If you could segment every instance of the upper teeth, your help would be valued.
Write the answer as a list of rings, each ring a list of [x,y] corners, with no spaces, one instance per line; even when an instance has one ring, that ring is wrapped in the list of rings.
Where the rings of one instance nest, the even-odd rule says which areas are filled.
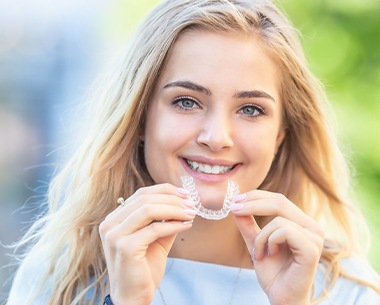
[[[224,173],[231,170],[234,166],[228,166],[214,165],[204,164],[193,161],[187,160],[187,162],[191,169],[195,170],[199,172],[210,174],[219,174]]]

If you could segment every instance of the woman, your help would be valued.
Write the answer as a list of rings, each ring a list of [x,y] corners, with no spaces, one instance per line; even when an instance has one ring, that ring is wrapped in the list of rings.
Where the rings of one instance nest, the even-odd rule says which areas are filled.
[[[160,3],[141,24],[110,77],[100,81],[104,93],[96,95],[96,107],[86,140],[71,161],[53,181],[50,191],[49,211],[24,239],[23,244],[36,241],[16,275],[8,304],[102,304],[105,294],[104,304],[313,304],[379,304],[380,291],[369,267],[355,258],[361,247],[357,233],[362,226],[347,197],[348,179],[347,168],[326,120],[324,91],[307,67],[295,30],[271,2],[247,0],[239,1],[171,0]],[[212,214],[221,213],[222,219],[212,220],[199,217],[200,209]]]

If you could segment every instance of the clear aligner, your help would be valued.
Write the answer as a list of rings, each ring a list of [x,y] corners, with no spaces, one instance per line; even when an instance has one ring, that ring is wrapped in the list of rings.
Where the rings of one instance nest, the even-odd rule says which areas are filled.
[[[239,186],[231,180],[228,180],[227,192],[223,203],[223,207],[219,210],[213,210],[205,208],[200,201],[200,198],[196,189],[194,181],[191,176],[182,176],[181,179],[183,183],[183,188],[189,191],[189,197],[193,200],[195,204],[194,208],[197,212],[197,216],[198,215],[206,219],[219,220],[225,218],[229,213],[231,209],[231,205],[232,203],[233,197],[239,194]]]

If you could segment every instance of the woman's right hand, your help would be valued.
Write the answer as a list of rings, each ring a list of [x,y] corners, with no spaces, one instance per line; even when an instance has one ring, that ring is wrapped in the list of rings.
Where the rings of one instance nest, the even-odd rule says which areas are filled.
[[[186,191],[169,184],[160,184],[152,186],[141,188],[125,201],[125,206],[120,206],[108,215],[100,225],[99,229],[106,260],[110,285],[110,295],[115,305],[126,304],[151,304],[156,289],[164,274],[167,257],[177,234],[190,229],[196,212],[191,208],[192,202],[187,199]]]

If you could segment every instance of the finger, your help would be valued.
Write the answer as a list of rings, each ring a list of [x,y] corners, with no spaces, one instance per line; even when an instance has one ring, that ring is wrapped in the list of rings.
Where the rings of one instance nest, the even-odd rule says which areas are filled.
[[[235,221],[238,228],[241,233],[243,238],[250,253],[252,252],[254,244],[256,237],[260,232],[261,230],[253,216],[235,216]]]
[[[187,230],[192,227],[192,223],[185,223],[177,221],[167,222],[161,223],[157,222],[145,227],[141,230],[133,234],[137,241],[141,242],[146,245],[151,245],[154,241],[160,240],[160,244],[166,252],[166,256],[167,256],[174,241],[174,235]]]
[[[287,232],[283,228],[273,232],[268,239],[268,256],[274,255],[279,252],[282,246],[286,245],[293,256],[294,261],[300,265],[315,265],[319,261],[321,254],[321,247],[319,246],[320,242],[316,242],[316,239],[308,237],[307,234],[302,234],[302,231],[297,231]]]
[[[176,220],[182,222],[188,222],[194,219],[196,211],[188,208],[184,208],[176,206],[172,206],[164,204],[152,204],[150,205],[142,205],[124,218],[122,221],[115,221],[115,218],[107,218],[99,225],[99,232],[102,238],[107,240],[107,235],[125,236],[133,233],[143,228],[153,222],[159,220]]]
[[[193,220],[196,214],[196,211],[192,209],[175,206],[171,206],[166,204],[145,204],[136,209],[121,222],[120,226],[125,234],[127,235],[139,230],[147,226],[153,222],[162,221],[176,221],[185,222]]]
[[[300,218],[305,218],[306,214],[293,203],[284,196],[282,194],[259,190],[255,190],[245,194],[247,195],[244,202],[239,202],[239,206],[242,208],[234,212],[238,215],[244,215],[245,213],[249,213],[254,212],[254,215],[259,216],[267,216],[271,215],[276,216],[282,216],[289,219],[294,220]]]
[[[126,257],[132,257],[135,259],[145,259],[147,249],[153,243],[158,240],[160,240],[161,250],[163,255],[167,256],[174,241],[176,234],[186,231],[192,227],[192,222],[187,222],[185,223],[177,221],[173,221],[169,222],[154,222],[138,231],[129,235],[120,234],[120,228],[116,229],[106,236],[106,242],[112,245],[113,250],[118,250],[114,252]]]
[[[145,242],[150,244],[151,247],[154,241],[164,249],[166,258],[168,256],[172,246],[178,233],[188,230],[192,227],[192,222],[187,222],[185,223],[173,221],[166,223],[159,223],[155,224],[156,228],[151,226],[150,227],[147,231],[152,230],[154,231],[154,233],[146,232],[142,232],[142,234],[147,233],[147,237],[145,240]],[[154,253],[154,251],[151,252]]]
[[[149,204],[164,203],[170,205],[185,206],[190,207],[195,204],[187,199],[186,191],[178,188],[176,188],[168,184],[160,185],[160,187],[156,187],[144,188],[140,189],[130,197],[123,202],[125,202],[124,206],[120,206],[108,215],[106,218],[111,220],[115,222],[120,222],[124,219],[131,213],[137,209],[144,204]]]
[[[246,194],[246,198],[237,204],[239,208],[232,211],[237,216],[249,215],[262,216],[278,216],[286,218],[298,224],[303,227],[308,228],[315,233],[321,236],[324,235],[322,228],[315,220],[306,214],[297,206],[284,196],[281,194],[260,190],[256,190]]]
[[[292,253],[295,259],[295,260],[300,259],[304,262],[314,262],[316,256],[320,256],[320,252],[323,245],[323,239],[313,233],[293,222],[281,217],[277,217],[266,226],[265,226],[257,237],[254,244],[255,253],[255,257],[258,261],[267,255],[274,255],[279,251],[280,247],[286,244],[288,248]]]
[[[187,199],[183,199],[174,195],[158,194],[145,194],[133,199],[129,198],[125,201],[125,205],[119,207],[105,218],[117,222],[121,222],[129,215],[140,208],[145,205],[164,204],[170,206],[185,207],[188,200]],[[191,204],[187,204],[188,207]]]
[[[138,196],[146,194],[159,194],[176,195],[186,199],[190,192],[182,188],[180,188],[168,183],[164,183],[162,184],[158,184],[146,187],[139,188],[130,198],[138,197]]]

